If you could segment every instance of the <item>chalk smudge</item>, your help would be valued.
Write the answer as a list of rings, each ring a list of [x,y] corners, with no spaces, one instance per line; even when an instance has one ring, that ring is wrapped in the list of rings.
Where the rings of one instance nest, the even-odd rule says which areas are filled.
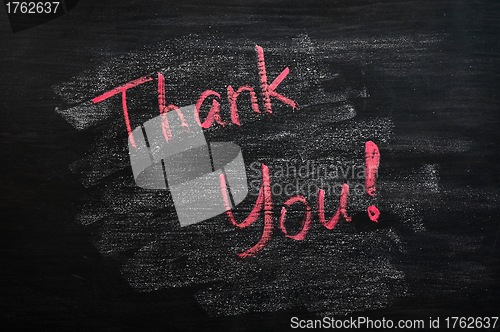
[[[408,56],[418,60],[426,55],[421,50],[436,47],[447,35],[398,36],[314,41],[305,34],[292,39],[273,43],[258,41],[265,53],[267,77],[277,77],[288,67],[287,77],[277,89],[281,95],[297,100],[302,109],[296,110],[281,102],[269,101],[260,94],[263,83],[256,67],[255,42],[243,39],[224,40],[219,38],[192,36],[145,48],[129,55],[105,61],[102,65],[52,88],[64,101],[56,111],[78,130],[92,130],[96,136],[96,141],[85,157],[70,166],[86,187],[93,187],[83,202],[77,221],[94,230],[94,243],[103,255],[120,262],[122,274],[133,288],[147,292],[169,287],[199,286],[201,290],[194,295],[202,307],[212,316],[236,315],[251,312],[265,312],[303,307],[319,315],[336,315],[385,307],[396,297],[404,296],[411,291],[407,281],[413,279],[401,266],[393,263],[406,255],[404,232],[429,235],[423,222],[426,209],[441,207],[445,201],[458,201],[471,193],[451,190],[439,184],[439,164],[416,164],[410,169],[392,169],[384,164],[384,153],[403,151],[413,156],[431,152],[437,154],[466,151],[473,146],[472,142],[458,139],[416,140],[410,136],[395,136],[392,116],[370,116],[359,104],[373,93],[364,80],[366,70],[382,70],[393,75],[410,75],[415,68],[407,64]],[[144,190],[136,186],[128,167],[127,134],[120,99],[114,97],[96,104],[91,103],[92,99],[111,89],[143,76],[155,77],[159,71],[165,83],[164,97],[170,105],[194,105],[203,91],[211,90],[224,97],[229,87],[252,86],[264,112],[255,113],[255,100],[249,88],[237,98],[240,125],[215,125],[231,121],[235,103],[221,97],[220,110],[221,121],[206,130],[207,140],[230,140],[242,147],[247,165],[257,162],[269,165],[271,183],[284,185],[298,179],[291,175],[280,177],[274,175],[277,169],[286,165],[299,168],[309,161],[329,165],[365,165],[364,144],[370,140],[379,145],[381,156],[376,195],[350,194],[347,212],[354,219],[350,223],[341,219],[331,231],[314,220],[305,240],[297,241],[277,232],[279,210],[289,197],[281,195],[274,196],[276,234],[256,259],[242,260],[235,255],[251,247],[261,237],[264,221],[262,216],[242,231],[222,216],[183,228],[179,227],[169,191]],[[149,82],[130,90],[128,111],[132,128],[158,115],[156,82]],[[382,212],[375,228],[362,228],[356,221],[361,213],[368,219],[366,208],[373,205]],[[447,239],[439,238],[458,250],[464,242],[471,248],[477,248],[481,240],[456,236]],[[317,187],[306,199],[310,206],[316,206],[318,188],[324,185],[321,178],[301,178],[302,183]],[[324,210],[330,215],[338,209],[340,193],[325,193]],[[236,219],[241,220],[251,212],[257,197],[251,196],[234,211]],[[383,55],[386,50],[401,50],[401,60],[393,67]],[[345,81],[345,70],[359,69],[359,82],[351,84]],[[458,271],[469,268],[481,271],[481,266],[466,264],[453,267]],[[497,198],[488,196],[486,205],[493,205]],[[474,207],[481,198],[473,197],[469,204]],[[332,70],[331,62],[340,63],[338,71]],[[386,227],[388,214],[393,216],[393,223]],[[295,212],[291,208],[286,215],[292,220]],[[330,184],[342,184],[345,179],[335,179]],[[272,107],[272,119],[264,115]]]

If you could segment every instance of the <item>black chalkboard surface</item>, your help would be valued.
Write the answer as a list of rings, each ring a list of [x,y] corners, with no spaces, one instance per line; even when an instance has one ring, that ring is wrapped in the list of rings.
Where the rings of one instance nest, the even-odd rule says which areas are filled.
[[[113,1],[82,0],[39,3],[6,1],[0,25],[2,50],[0,144],[2,155],[0,246],[1,324],[8,330],[207,331],[276,331],[309,328],[368,330],[498,329],[500,325],[499,252],[500,243],[499,200],[499,59],[500,4],[494,1]]]

